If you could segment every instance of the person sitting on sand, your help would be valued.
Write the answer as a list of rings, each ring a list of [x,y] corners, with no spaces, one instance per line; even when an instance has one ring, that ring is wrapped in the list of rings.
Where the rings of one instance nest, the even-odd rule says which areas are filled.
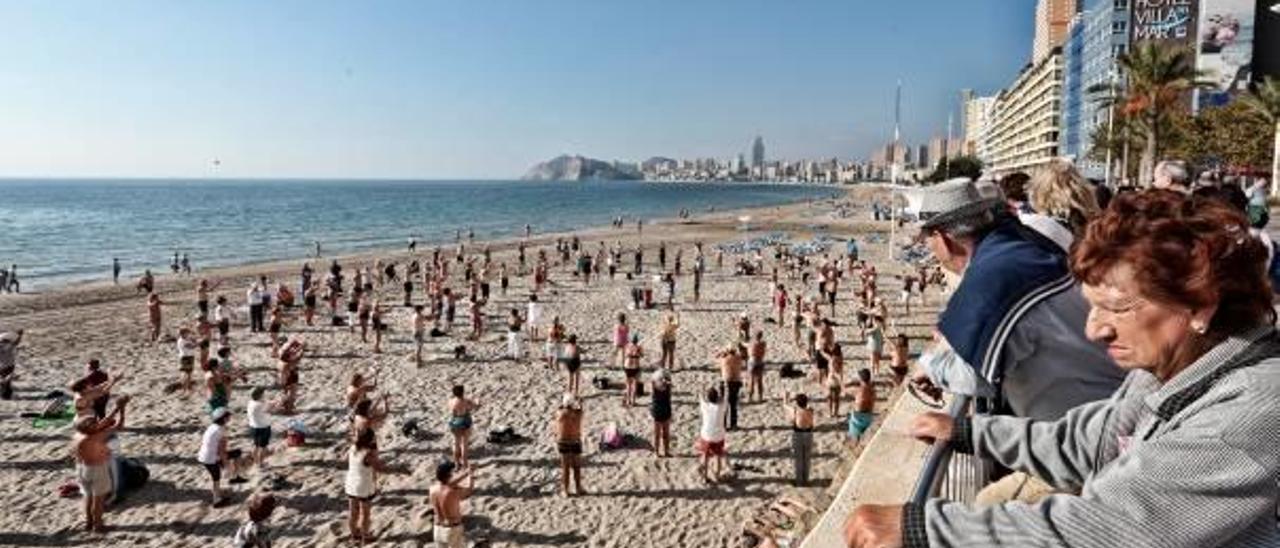
[[[448,427],[453,437],[453,460],[465,466],[468,462],[468,448],[469,438],[473,425],[473,413],[479,408],[480,404],[466,397],[464,385],[453,385],[452,396],[447,405],[449,414]]]
[[[764,387],[765,360],[767,345],[763,338],[763,331],[757,331],[749,349],[749,360],[748,402],[757,401],[763,401]]]
[[[265,460],[268,455],[272,429],[272,422],[269,411],[269,406],[263,399],[265,392],[265,388],[260,386],[254,388],[251,393],[251,398],[246,407],[246,413],[248,425],[253,443],[252,455],[255,466],[261,471]]]
[[[557,436],[557,448],[560,460],[561,482],[561,494],[566,497],[571,496],[570,489],[571,482],[577,495],[585,494],[581,480],[581,462],[583,453],[582,430],[584,412],[580,401],[572,393],[567,393],[563,397],[553,425]]]
[[[865,368],[857,370],[860,384],[857,388],[854,411],[848,416],[848,439],[853,441],[855,445],[860,442],[862,437],[872,424],[874,420],[874,408],[876,401],[876,393],[871,371]]]
[[[111,452],[108,442],[109,437],[115,432],[125,427],[125,409],[129,399],[127,395],[117,399],[116,407],[111,416],[99,418],[88,416],[78,418],[75,422],[76,433],[72,441],[72,453],[76,463],[77,481],[84,497],[84,507],[87,530],[94,533],[104,533],[103,513],[106,499],[113,491],[112,477],[110,472]]]
[[[233,546],[240,548],[272,548],[273,536],[266,523],[278,504],[274,495],[267,493],[253,495],[249,500],[247,504],[248,521],[237,529],[233,541]]]
[[[358,434],[353,445],[347,451],[348,468],[345,475],[344,490],[349,502],[349,511],[348,524],[351,537],[362,547],[365,542],[372,541],[371,504],[377,490],[376,474],[389,472],[388,466],[379,458],[374,430],[366,429]]]
[[[638,334],[631,334],[629,344],[624,348],[623,369],[625,383],[624,406],[630,407],[636,405],[636,398],[640,382],[641,366],[641,361],[644,355],[644,351],[640,344]]]
[[[783,399],[785,413],[789,420],[792,432],[792,456],[795,476],[794,485],[802,487],[808,484],[810,473],[810,466],[813,449],[813,432],[815,421],[814,412],[809,406],[809,397],[803,393],[793,396],[788,392]]]
[[[461,474],[455,474],[456,466],[453,462],[445,460],[436,467],[436,483],[430,487],[428,501],[433,511],[433,545],[442,548],[464,548],[465,542],[461,502],[471,497],[474,492],[474,470],[468,465]]]
[[[726,407],[722,401],[721,394],[717,388],[713,386],[706,391],[700,404],[701,424],[696,446],[700,456],[699,472],[703,479],[710,482],[719,481],[723,468],[727,465],[726,435],[725,424]],[[713,476],[708,475],[709,462],[713,459],[715,463],[715,472]]]
[[[232,477],[229,483],[236,484],[248,481],[238,475],[242,453],[239,449],[229,450],[226,434],[226,426],[231,416],[226,407],[214,409],[210,415],[211,423],[204,432],[197,458],[210,475],[211,481],[212,503],[213,507],[221,507],[229,502],[229,498],[224,496],[221,486],[222,473],[224,468],[228,470]]]
[[[577,397],[580,393],[580,371],[582,363],[581,353],[576,334],[571,334],[567,338],[563,347],[560,359],[565,368],[567,375],[567,392]]]
[[[179,331],[176,343],[178,358],[178,368],[181,375],[178,387],[184,394],[189,395],[193,386],[192,374],[195,366],[196,353],[199,347],[190,329],[183,326]]]

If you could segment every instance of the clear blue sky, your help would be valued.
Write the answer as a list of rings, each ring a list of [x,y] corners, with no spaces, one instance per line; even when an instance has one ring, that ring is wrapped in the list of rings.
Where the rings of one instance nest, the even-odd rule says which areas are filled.
[[[748,150],[753,135],[763,134],[770,158],[830,157],[861,158],[890,135],[894,82],[904,82],[904,138],[917,143],[941,131],[962,87],[989,92],[1009,83],[1029,58],[1035,0],[672,0],[583,0],[349,1],[96,2],[32,0],[0,3],[5,32],[0,54],[0,176],[299,177],[507,178],[521,175],[532,163],[563,153],[631,160],[655,156],[727,158]]]

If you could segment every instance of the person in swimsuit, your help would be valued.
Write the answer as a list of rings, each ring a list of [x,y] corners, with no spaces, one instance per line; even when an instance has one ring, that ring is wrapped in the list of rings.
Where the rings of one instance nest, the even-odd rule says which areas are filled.
[[[797,349],[803,349],[801,338],[803,326],[804,328],[805,314],[803,296],[798,293],[795,297],[795,305],[793,309],[793,316],[792,329],[793,339]]]
[[[788,303],[789,297],[785,286],[781,284],[777,284],[773,297],[773,304],[776,312],[778,325],[781,326],[785,325],[785,314]]]
[[[792,454],[795,476],[794,485],[801,487],[808,485],[810,473],[810,466],[813,450],[813,432],[815,421],[813,410],[809,406],[809,397],[805,394],[798,394],[793,397],[788,392],[784,400],[784,410],[791,424],[792,434]]]
[[[743,312],[736,321],[737,335],[738,342],[743,343],[749,342],[751,339],[751,323],[747,313]]]
[[[473,422],[472,414],[481,406],[465,396],[465,389],[463,385],[454,385],[452,389],[452,397],[448,403],[448,427],[453,436],[453,459],[464,466],[468,464],[468,444]]]
[[[278,361],[278,381],[282,388],[282,392],[278,405],[277,414],[293,414],[295,406],[300,378],[299,371],[300,365],[305,349],[305,345],[300,339],[290,338],[281,349]]]
[[[660,339],[661,349],[661,354],[659,363],[659,367],[672,371],[675,371],[675,357],[676,337],[679,324],[678,317],[674,314],[669,314],[666,319],[661,329],[661,335]]]
[[[828,411],[831,417],[838,417],[843,389],[843,351],[839,343],[833,340],[820,350],[829,364],[830,370],[825,382],[827,394]]]
[[[278,358],[281,341],[280,336],[283,320],[283,315],[282,306],[278,300],[271,308],[270,313],[268,327],[268,332],[271,344],[271,358]]]
[[[576,334],[567,336],[561,355],[560,361],[564,366],[567,373],[567,392],[577,397],[579,394],[580,380],[581,356]]]
[[[855,410],[848,416],[848,437],[855,445],[860,442],[864,434],[870,427],[874,421],[874,408],[876,401],[876,393],[871,371],[863,367],[858,373],[860,383],[857,389],[855,403]]]
[[[455,474],[456,466],[453,462],[445,461],[436,467],[436,483],[430,487],[428,499],[433,511],[433,545],[439,548],[464,548],[465,542],[461,502],[474,494],[474,471],[469,465],[461,474]]]
[[[321,283],[317,281],[309,284],[305,287],[303,295],[304,309],[304,318],[307,326],[312,326],[314,316],[317,306],[317,300],[321,287]]]
[[[725,402],[728,408],[728,412],[725,417],[727,430],[738,430],[738,412],[741,389],[743,385],[742,380],[744,357],[739,351],[738,345],[730,345],[717,355],[722,383],[722,393],[725,397]]]
[[[483,301],[474,295],[470,300],[469,312],[471,328],[471,332],[468,338],[471,340],[479,340],[482,336],[484,332],[484,322]]]
[[[189,395],[193,385],[192,373],[194,369],[196,356],[199,346],[189,328],[183,327],[179,331],[176,343],[178,358],[178,368],[181,375],[179,382],[179,388],[184,394]],[[207,354],[207,346],[203,352]]]
[[[672,402],[672,387],[666,369],[657,369],[653,375],[651,385],[650,413],[654,423],[653,446],[653,452],[656,457],[670,458],[670,424],[673,415]]]
[[[630,327],[627,323],[627,318],[625,313],[619,313],[617,316],[617,322],[614,327],[612,341],[614,348],[614,361],[616,365],[623,363],[626,356],[630,331]]]
[[[872,316],[871,323],[871,327],[868,331],[866,337],[866,348],[870,359],[872,372],[875,375],[879,375],[883,351],[884,337],[884,316],[877,314]]]
[[[891,365],[890,369],[893,374],[895,386],[903,383],[908,372],[909,348],[909,339],[905,333],[899,333],[895,338],[895,342],[891,350]]]
[[[639,341],[639,334],[631,334],[630,339],[630,344],[624,348],[623,369],[626,388],[624,394],[624,406],[630,407],[635,405],[637,392],[639,387],[641,370],[641,363],[644,353]]]
[[[102,518],[107,496],[113,492],[114,488],[110,472],[111,454],[107,439],[115,432],[125,427],[125,408],[128,402],[128,396],[123,396],[117,399],[116,407],[111,416],[100,418],[89,416],[78,418],[75,422],[75,434],[72,440],[72,453],[76,463],[77,480],[84,497],[84,509],[86,520],[86,529],[93,533],[102,533],[106,531]]]
[[[351,537],[361,546],[372,540],[371,504],[377,490],[375,474],[389,472],[388,468],[378,455],[375,432],[369,428],[360,432],[354,444],[347,451],[348,468],[345,475],[344,490],[349,502],[349,511],[348,524]]]
[[[229,402],[231,383],[229,378],[223,374],[217,360],[211,359],[201,366],[204,373],[207,403],[206,408],[209,412],[219,408],[226,408]]]
[[[372,309],[371,291],[366,291],[362,290],[356,303],[357,319],[359,326],[362,343],[368,343],[368,336],[369,321],[371,317]]]
[[[767,346],[763,338],[763,331],[757,331],[749,349],[749,369],[748,402],[764,400],[764,383],[765,361]]]
[[[153,343],[159,340],[161,328],[161,310],[162,302],[157,293],[153,292],[148,293],[146,304],[148,311],[150,330],[149,338]]]
[[[379,299],[374,299],[371,305],[370,312],[374,338],[374,342],[372,350],[373,354],[378,354],[382,353],[381,344],[384,332],[387,330],[387,326],[383,319],[384,311],[384,307]]]
[[[561,494],[566,497],[571,496],[570,489],[570,484],[574,485],[574,491],[579,495],[585,494],[581,480],[581,463],[583,451],[582,434],[582,428],[584,412],[578,399],[572,394],[564,394],[553,425],[557,438],[557,448],[560,458],[561,484]]]

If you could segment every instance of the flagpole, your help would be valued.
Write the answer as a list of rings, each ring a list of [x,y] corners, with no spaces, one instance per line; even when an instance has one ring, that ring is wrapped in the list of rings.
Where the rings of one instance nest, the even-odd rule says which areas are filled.
[[[900,136],[901,90],[901,81],[898,80],[895,96],[895,121],[893,135],[893,142],[890,153],[891,166],[890,217],[891,224],[888,245],[888,257],[890,261],[894,261],[894,245],[897,221],[896,214],[896,195],[898,180],[898,155]]]

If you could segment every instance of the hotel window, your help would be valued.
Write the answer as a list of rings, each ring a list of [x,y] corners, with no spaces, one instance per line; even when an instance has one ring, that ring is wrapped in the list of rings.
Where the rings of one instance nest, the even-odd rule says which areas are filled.
[[[1113,34],[1119,34],[1127,32],[1127,21],[1113,21],[1112,28]]]
[[[1128,10],[1128,0],[1115,0],[1114,5],[1114,9],[1118,11]]]

